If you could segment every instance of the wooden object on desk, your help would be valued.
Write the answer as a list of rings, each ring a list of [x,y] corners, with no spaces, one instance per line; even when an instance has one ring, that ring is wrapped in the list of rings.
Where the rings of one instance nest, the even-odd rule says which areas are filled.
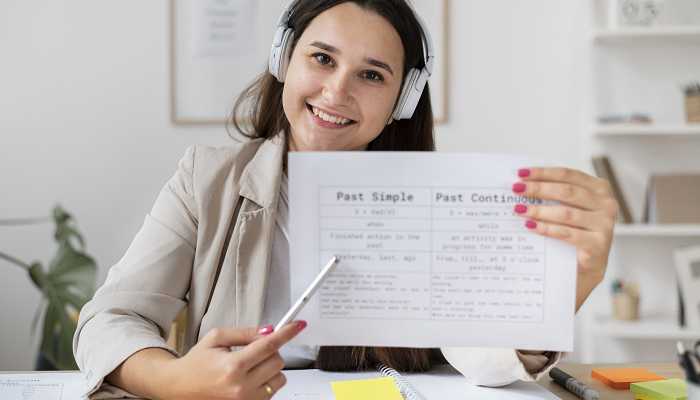
[[[558,367],[586,385],[598,391],[601,399],[610,400],[634,400],[634,395],[628,390],[616,390],[591,377],[591,372],[593,368],[627,367],[634,368],[645,368],[657,374],[666,378],[685,378],[677,363],[645,363],[623,364],[585,364],[561,363]],[[580,400],[580,399],[552,381],[548,374],[537,381],[542,386],[559,397],[563,400]]]

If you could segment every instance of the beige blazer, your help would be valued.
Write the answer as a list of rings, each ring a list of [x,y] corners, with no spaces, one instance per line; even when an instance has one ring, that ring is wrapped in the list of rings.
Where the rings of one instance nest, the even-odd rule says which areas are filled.
[[[188,148],[173,177],[169,179],[159,194],[150,213],[123,257],[110,270],[104,284],[81,311],[73,343],[77,364],[86,374],[91,392],[97,392],[104,378],[132,354],[147,347],[160,347],[177,354],[164,340],[176,315],[187,305],[187,328],[184,340],[184,352],[188,350],[213,328],[255,326],[259,324],[262,316],[285,147],[283,134],[269,140],[255,139],[221,148],[198,146]],[[532,379],[513,349],[499,352],[483,349],[453,348],[442,350],[447,359],[468,377],[480,376],[473,384],[508,383],[518,379]],[[107,384],[92,398],[106,398],[129,395]],[[483,362],[453,362],[459,358],[471,360],[488,360],[496,366],[484,377]]]

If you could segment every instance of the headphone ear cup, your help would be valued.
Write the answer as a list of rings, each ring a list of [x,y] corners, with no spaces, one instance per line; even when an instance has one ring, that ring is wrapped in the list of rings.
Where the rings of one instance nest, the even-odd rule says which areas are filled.
[[[415,106],[409,111],[407,106],[411,103],[414,87],[420,73],[417,69],[411,69],[406,77],[399,97],[397,101],[393,116],[393,120],[410,119],[415,108]]]
[[[288,52],[290,47],[289,43],[291,42],[294,35],[292,29],[288,28],[280,27],[276,33],[271,50],[268,65],[268,69],[271,74],[277,78],[279,82],[284,82],[284,78],[286,73],[286,69],[288,65],[288,59],[289,55]]]
[[[292,44],[294,37],[294,31],[291,29],[287,29],[284,36],[282,45],[280,49],[281,54],[281,58],[279,63],[278,80],[280,82],[284,82],[290,59],[291,53]]]
[[[412,87],[409,89],[410,93],[405,102],[402,116],[406,119],[410,119],[414,113],[416,108],[419,103],[423,93],[426,84],[430,76],[426,70],[421,70],[417,75]]]

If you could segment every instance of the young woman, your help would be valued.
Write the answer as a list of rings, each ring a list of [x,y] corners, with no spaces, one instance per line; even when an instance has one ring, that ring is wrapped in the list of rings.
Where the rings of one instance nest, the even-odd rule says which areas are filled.
[[[307,325],[299,320],[275,332],[259,324],[276,322],[289,306],[288,269],[289,244],[284,234],[287,210],[286,155],[288,151],[372,150],[434,150],[432,114],[428,86],[414,94],[417,105],[406,99],[402,88],[409,72],[427,71],[428,45],[416,16],[404,0],[296,0],[279,33],[294,32],[287,40],[277,40],[269,69],[244,94],[236,105],[234,123],[244,116],[254,122],[248,132],[236,125],[248,138],[225,148],[193,147],[187,150],[174,176],[167,182],[126,254],[110,271],[105,283],[82,311],[74,341],[77,363],[87,375],[93,393],[101,387],[103,395],[180,399],[268,399],[286,383],[281,369],[312,366],[334,370],[367,368],[380,361],[402,370],[425,370],[446,359],[458,369],[475,384],[500,385],[519,379],[532,379],[558,360],[558,353],[471,348],[416,349],[283,346]],[[557,206],[533,206],[517,209],[533,232],[576,245],[578,255],[577,310],[605,273],[617,206],[606,182],[578,171],[562,168],[523,168],[513,190],[524,195],[562,202]],[[179,355],[163,341],[175,316],[186,305],[189,311],[184,354]],[[288,51],[278,48],[281,42],[289,45]]]

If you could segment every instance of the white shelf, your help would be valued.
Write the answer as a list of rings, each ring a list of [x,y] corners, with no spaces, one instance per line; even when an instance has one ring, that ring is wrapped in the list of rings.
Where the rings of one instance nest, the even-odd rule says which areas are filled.
[[[627,237],[642,236],[673,237],[687,237],[696,236],[700,237],[700,224],[667,224],[663,225],[647,224],[617,224],[614,232],[615,236]]]
[[[696,136],[700,139],[700,124],[672,125],[615,124],[609,125],[598,125],[593,130],[595,135],[599,137],[618,137],[623,136],[636,137],[640,136],[655,137],[682,136]]]
[[[615,338],[640,339],[695,339],[700,338],[700,329],[691,329],[679,327],[675,316],[658,314],[658,315],[643,316],[637,321],[623,321],[617,320],[609,316],[597,316],[591,329],[593,334],[597,336],[603,336]]]
[[[604,29],[595,31],[593,35],[593,39],[595,43],[606,44],[649,43],[650,42],[679,42],[696,44],[700,44],[700,27],[644,27],[634,28]]]

